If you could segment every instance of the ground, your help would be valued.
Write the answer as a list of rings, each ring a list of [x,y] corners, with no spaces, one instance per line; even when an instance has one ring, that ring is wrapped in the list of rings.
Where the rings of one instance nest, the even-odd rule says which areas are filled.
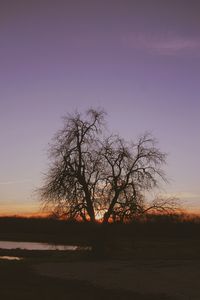
[[[93,285],[86,281],[81,281],[73,279],[63,279],[53,278],[46,276],[42,276],[32,270],[39,267],[28,263],[20,262],[10,262],[0,261],[0,278],[1,284],[0,295],[0,299],[5,300],[30,300],[34,299],[41,300],[52,300],[57,299],[62,300],[73,299],[77,300],[81,299],[94,300],[92,299],[103,300],[113,299],[120,300],[128,299],[145,300],[166,300],[170,298],[164,296],[145,294],[145,295],[133,292],[124,291],[119,288],[115,289],[109,288],[103,288],[99,286]],[[54,266],[51,270],[51,276],[54,272]],[[57,267],[59,267],[58,263]]]
[[[1,284],[0,295],[0,299],[7,300],[12,299],[16,300],[33,299],[41,300],[50,299],[98,299],[106,299],[163,300],[200,300],[200,294],[199,280],[200,276],[200,243],[199,239],[189,238],[146,238],[137,239],[134,243],[126,240],[123,241],[123,248],[116,244],[111,245],[116,247],[107,257],[97,258],[89,253],[81,252],[66,252],[56,251],[53,255],[51,251],[29,251],[11,250],[6,252],[0,249],[0,255],[10,254],[11,255],[21,255],[26,258],[21,261],[0,261],[0,280]]]
[[[138,261],[130,260],[126,261],[114,260],[115,261],[85,262],[49,263],[39,264],[33,268],[40,274],[54,278],[80,280],[88,282],[97,287],[101,287],[105,289],[120,290],[128,291],[142,295],[151,295],[148,299],[165,299],[200,300],[200,289],[199,285],[200,273],[200,261],[184,260],[169,260],[165,261],[159,260],[144,260]],[[133,299],[138,299],[134,297]]]
[[[73,252],[67,251],[29,251],[17,249],[13,250],[6,250],[0,249],[0,255],[22,256],[24,259],[20,261],[8,261],[0,260],[0,299],[5,300],[69,300],[79,299],[96,300],[130,300],[200,300],[200,240],[199,236],[200,222],[180,222],[175,224],[170,221],[165,223],[154,222],[142,224],[109,226],[105,231],[105,252],[103,256],[99,256],[95,253],[82,251]],[[7,219],[2,221],[0,235],[0,240],[34,241],[80,245],[88,245],[99,242],[99,228],[94,228],[87,225],[61,223],[50,220],[23,220]]]

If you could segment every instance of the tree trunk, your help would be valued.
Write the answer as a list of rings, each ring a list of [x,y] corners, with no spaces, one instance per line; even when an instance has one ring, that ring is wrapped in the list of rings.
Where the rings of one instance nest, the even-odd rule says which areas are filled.
[[[113,199],[112,200],[110,205],[108,211],[104,214],[103,223],[104,224],[108,223],[110,217],[113,211],[114,207],[116,203],[120,193],[119,190],[117,190]]]
[[[106,258],[108,256],[107,249],[108,235],[107,228],[108,230],[106,222],[101,224],[97,224],[96,230],[94,231],[92,241],[92,253],[95,258],[100,259]]]

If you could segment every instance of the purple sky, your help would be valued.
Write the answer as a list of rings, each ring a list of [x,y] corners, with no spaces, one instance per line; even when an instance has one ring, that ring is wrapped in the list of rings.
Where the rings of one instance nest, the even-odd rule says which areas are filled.
[[[108,113],[108,122],[110,129],[129,139],[133,139],[145,131],[150,131],[158,140],[161,149],[169,154],[166,172],[171,180],[169,185],[164,187],[166,193],[178,195],[187,207],[200,210],[200,184],[199,180],[200,158],[200,138],[199,134],[200,120],[200,2],[191,0],[186,1],[122,0],[91,1],[73,0],[35,1],[29,0],[1,0],[0,5],[0,150],[0,213],[13,212],[11,213],[37,212],[39,205],[32,191],[42,183],[42,174],[47,168],[48,162],[46,152],[50,140],[54,134],[62,125],[61,116],[78,108],[81,112],[91,106],[104,108]]]

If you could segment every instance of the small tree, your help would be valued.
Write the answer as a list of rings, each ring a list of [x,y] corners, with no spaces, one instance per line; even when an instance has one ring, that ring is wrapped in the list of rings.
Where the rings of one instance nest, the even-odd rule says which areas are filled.
[[[64,118],[64,124],[63,129],[57,132],[50,147],[50,158],[51,162],[50,167],[45,177],[44,185],[40,190],[42,200],[45,208],[52,211],[55,216],[71,219],[80,219],[87,221],[95,222],[97,218],[102,217],[102,221],[106,224],[109,220],[118,221],[132,220],[136,215],[152,210],[172,211],[176,207],[175,202],[170,199],[156,199],[148,207],[144,197],[144,191],[149,191],[158,185],[160,179],[166,181],[165,176],[161,168],[165,161],[166,155],[157,148],[155,140],[148,134],[143,134],[136,143],[126,141],[117,135],[104,136],[103,128],[105,132],[104,119],[105,115],[104,111],[91,109],[83,116],[77,112]]]

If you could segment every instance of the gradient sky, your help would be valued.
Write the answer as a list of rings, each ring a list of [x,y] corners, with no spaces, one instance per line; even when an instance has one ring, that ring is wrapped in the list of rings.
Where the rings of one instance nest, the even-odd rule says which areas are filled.
[[[104,108],[108,114],[108,124],[111,130],[118,133],[127,139],[134,139],[145,131],[149,131],[158,139],[160,149],[169,154],[165,169],[170,181],[169,185],[164,186],[165,192],[179,197],[187,208],[200,210],[200,184],[199,180],[200,160],[200,98],[200,2],[193,0],[161,0],[157,1],[151,0],[115,0],[97,1],[77,0],[39,0],[1,0],[0,5],[0,154],[0,214],[38,212],[39,202],[33,191],[42,184],[42,174],[48,168],[47,152],[48,144],[54,134],[62,125],[62,116],[77,109],[83,111],[91,106]]]

